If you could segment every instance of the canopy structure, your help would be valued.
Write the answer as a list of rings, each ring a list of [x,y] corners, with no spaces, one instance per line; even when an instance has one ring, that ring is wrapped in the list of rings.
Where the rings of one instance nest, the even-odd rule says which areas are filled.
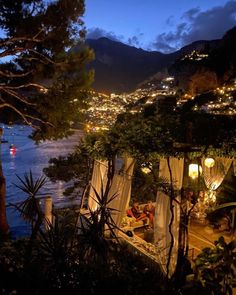
[[[180,190],[183,186],[184,166],[184,158],[173,158],[164,158],[160,160],[159,177],[168,184],[172,185],[175,192],[175,196],[171,196],[171,191],[169,188],[168,193],[158,190],[157,194],[154,239],[155,242],[162,250],[160,257],[162,265],[166,267],[166,271],[170,277],[174,272],[176,267],[178,255],[179,232],[180,218],[180,210],[183,210],[184,203],[181,202]],[[222,183],[228,172],[233,162],[234,168],[234,174],[235,172],[235,163],[236,161],[231,158],[219,157],[214,157],[214,164],[210,166],[206,166],[206,158],[202,157],[201,162],[202,175],[207,189],[207,198],[212,200],[204,200],[207,202],[209,201],[216,202],[216,191]],[[173,211],[171,211],[171,206],[173,206]]]
[[[180,158],[169,157],[160,159],[159,172],[159,178],[165,182],[166,189],[161,188],[157,191],[154,230],[154,244],[160,249],[159,256],[160,263],[170,278],[174,274],[177,264],[179,245],[179,239],[180,217],[184,203],[181,199],[181,192],[183,185],[185,166],[185,158]],[[108,198],[116,196],[109,205],[110,208],[116,209],[113,213],[112,217],[117,226],[120,227],[122,218],[129,205],[131,194],[131,190],[132,178],[135,160],[128,157],[117,158],[116,163],[117,168],[111,184]],[[207,167],[205,164],[205,158],[201,158],[202,174],[206,187],[210,191],[216,191],[223,181],[233,162],[235,169],[235,160],[228,158],[218,157],[214,157],[214,165]],[[96,196],[94,189],[100,194],[105,187],[107,182],[108,163],[103,161],[95,161],[91,183],[88,203],[90,210],[96,210],[98,205],[96,201]]]

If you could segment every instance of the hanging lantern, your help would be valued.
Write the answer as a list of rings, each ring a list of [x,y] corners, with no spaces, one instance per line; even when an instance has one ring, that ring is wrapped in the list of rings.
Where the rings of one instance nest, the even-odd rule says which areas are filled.
[[[204,161],[204,165],[208,168],[212,168],[215,164],[215,160],[212,158],[206,158]]]
[[[145,163],[141,165],[141,169],[143,173],[147,174],[151,172],[151,170],[152,164],[150,163]]]
[[[200,173],[201,175],[202,170],[201,166],[200,166],[197,164],[190,164],[189,167],[188,175],[194,180],[195,179],[199,176]]]
[[[147,174],[151,172],[151,170],[147,167],[142,167],[141,169],[143,173]]]

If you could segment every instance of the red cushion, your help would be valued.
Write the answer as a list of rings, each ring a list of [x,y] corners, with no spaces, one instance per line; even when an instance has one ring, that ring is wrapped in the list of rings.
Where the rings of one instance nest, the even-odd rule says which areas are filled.
[[[131,209],[128,209],[127,212],[127,216],[129,217],[133,217],[133,214]]]

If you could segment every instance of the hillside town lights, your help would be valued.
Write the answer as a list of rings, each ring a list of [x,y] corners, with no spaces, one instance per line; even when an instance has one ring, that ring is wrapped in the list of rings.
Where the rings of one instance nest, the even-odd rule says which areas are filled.
[[[189,167],[188,173],[189,177],[193,179],[193,180],[197,178],[201,172],[201,166],[200,166],[197,164],[190,164]]]
[[[215,164],[215,160],[212,158],[206,158],[204,162],[204,165],[208,168],[212,168]]]

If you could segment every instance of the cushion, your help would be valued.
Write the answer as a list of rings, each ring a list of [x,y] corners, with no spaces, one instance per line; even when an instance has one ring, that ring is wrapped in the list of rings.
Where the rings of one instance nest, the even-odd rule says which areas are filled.
[[[126,212],[128,217],[133,217],[133,214],[131,209],[127,209],[127,211]]]

